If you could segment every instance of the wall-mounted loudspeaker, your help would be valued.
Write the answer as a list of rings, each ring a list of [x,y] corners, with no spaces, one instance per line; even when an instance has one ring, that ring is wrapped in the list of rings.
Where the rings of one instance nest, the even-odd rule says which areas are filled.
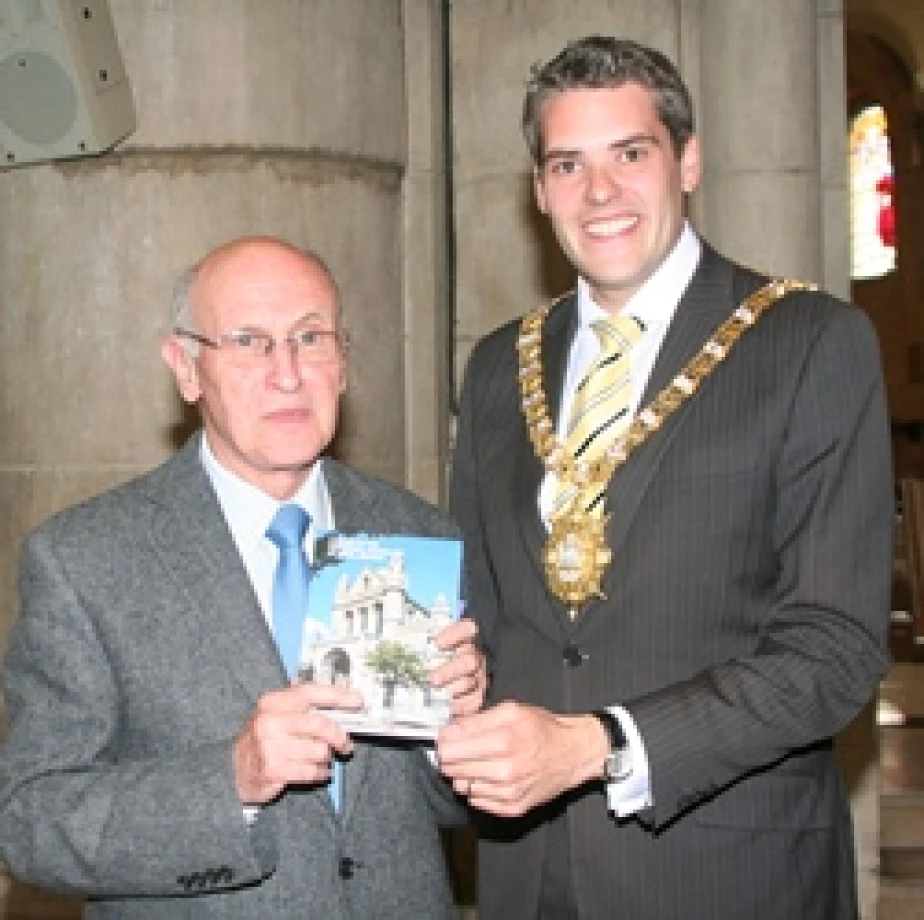
[[[130,83],[120,53],[108,4],[105,0],[0,0],[0,168],[59,158],[81,156],[107,150],[134,130],[136,119]]]

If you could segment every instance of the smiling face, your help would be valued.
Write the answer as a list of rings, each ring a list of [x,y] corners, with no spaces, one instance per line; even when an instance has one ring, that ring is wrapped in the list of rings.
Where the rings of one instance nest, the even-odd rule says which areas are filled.
[[[568,89],[551,95],[542,104],[540,119],[542,162],[534,168],[534,186],[539,208],[549,219],[567,257],[590,286],[595,301],[609,312],[617,312],[664,261],[678,238],[683,226],[684,195],[694,190],[700,178],[699,146],[695,136],[688,139],[678,160],[667,129],[659,118],[650,92],[636,83],[609,88]]]
[[[293,332],[309,327],[327,331],[338,328],[337,290],[324,267],[298,250],[271,239],[251,239],[228,244],[206,258],[190,288],[191,310],[195,331],[212,340],[237,330],[263,331],[275,337],[277,345],[270,356],[244,360],[224,348],[201,347],[195,358],[188,353],[184,340],[174,335],[166,340],[161,353],[174,373],[181,395],[188,403],[198,403],[208,444],[219,462],[226,468],[278,499],[287,499],[299,488],[316,459],[332,440],[336,428],[339,398],[345,387],[345,360],[341,349],[333,360],[317,363],[300,360],[283,340]]]

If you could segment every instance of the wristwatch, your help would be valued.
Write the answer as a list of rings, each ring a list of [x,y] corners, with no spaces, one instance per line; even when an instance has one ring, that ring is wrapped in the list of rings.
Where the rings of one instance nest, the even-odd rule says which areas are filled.
[[[594,710],[591,714],[599,720],[605,731],[610,745],[610,750],[604,760],[601,773],[603,783],[608,784],[622,780],[628,777],[632,771],[632,763],[627,740],[619,721],[614,715],[607,710]]]

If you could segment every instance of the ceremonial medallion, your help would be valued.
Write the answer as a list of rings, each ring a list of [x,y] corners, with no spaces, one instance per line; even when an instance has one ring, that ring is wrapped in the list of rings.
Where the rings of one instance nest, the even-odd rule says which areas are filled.
[[[579,607],[593,596],[605,598],[601,588],[601,578],[611,558],[611,551],[605,546],[605,532],[608,516],[596,516],[573,507],[550,522],[550,533],[543,552],[543,562],[549,589],[568,607],[572,620],[576,615]]]

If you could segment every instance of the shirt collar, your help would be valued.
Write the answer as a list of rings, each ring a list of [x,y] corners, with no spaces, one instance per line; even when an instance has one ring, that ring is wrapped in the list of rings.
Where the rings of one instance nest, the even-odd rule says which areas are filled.
[[[241,544],[252,547],[265,537],[266,531],[279,508],[283,503],[243,479],[223,466],[216,458],[209,445],[207,436],[203,433],[200,452],[201,460],[215,490],[230,530]],[[316,532],[330,529],[334,526],[321,471],[322,462],[315,462],[297,492],[284,503],[297,503],[312,515],[312,529]]]
[[[685,220],[680,236],[670,252],[661,264],[628,301],[621,311],[638,317],[647,329],[663,329],[669,324],[679,303],[697,268],[702,250],[701,241]],[[594,320],[607,317],[608,313],[593,300],[588,282],[579,276],[577,286],[578,323],[581,328],[588,327]]]

